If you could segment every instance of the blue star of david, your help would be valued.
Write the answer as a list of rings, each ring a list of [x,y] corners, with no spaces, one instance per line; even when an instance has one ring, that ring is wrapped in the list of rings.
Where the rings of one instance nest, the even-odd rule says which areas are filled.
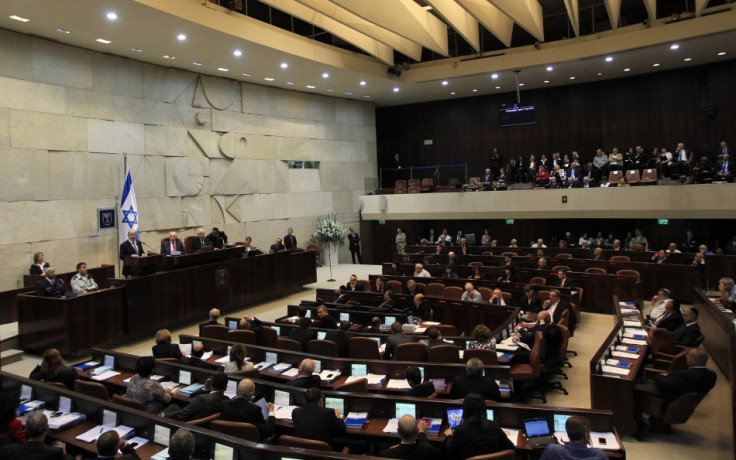
[[[122,209],[124,216],[122,220],[123,224],[127,224],[131,230],[137,222],[137,213],[134,209],[132,205],[131,205],[129,210]],[[132,219],[130,218],[132,215]]]

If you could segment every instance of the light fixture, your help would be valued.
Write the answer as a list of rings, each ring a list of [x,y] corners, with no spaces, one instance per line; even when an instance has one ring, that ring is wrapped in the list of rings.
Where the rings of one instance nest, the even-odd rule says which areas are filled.
[[[550,72],[554,70],[553,66],[549,66],[545,69]]]
[[[176,58],[174,56],[168,55],[164,55],[162,56],[164,59],[173,60]]]
[[[294,85],[294,82],[288,81],[287,80],[287,85]]]
[[[223,72],[228,72],[229,70],[228,68],[220,67],[218,67],[217,70]]]
[[[628,72],[632,69],[628,68],[624,68],[623,70],[624,72]]]
[[[366,84],[366,81],[360,81],[360,86],[366,86],[367,82]]]
[[[289,67],[288,63],[284,62],[283,61],[280,65],[280,68],[283,69],[287,69]]]
[[[329,76],[329,73],[326,72],[322,74],[322,78],[325,79],[329,78],[330,74]]]
[[[498,79],[498,77],[499,77],[497,73],[493,73],[492,75],[491,73],[491,78],[494,79]]]
[[[444,87],[445,86],[449,85],[449,82],[445,80],[446,81],[442,81],[441,83]]]
[[[118,18],[118,17],[117,13],[113,12],[108,12],[106,15],[107,19],[113,21],[117,20]]]
[[[61,33],[65,34],[69,34],[72,32],[69,30],[61,28],[57,28],[56,30]]]
[[[233,55],[236,57],[241,57],[242,55],[242,51],[238,49],[237,49],[233,51]]]
[[[671,50],[675,50],[679,49],[679,44],[672,44],[670,47]]]
[[[270,77],[264,77],[264,80],[267,81],[271,82],[275,80],[274,78]]]
[[[520,87],[526,85],[523,83],[519,83],[519,85]]]
[[[240,75],[247,77],[251,77],[252,75],[248,73],[243,73]]]
[[[344,94],[347,95],[352,95],[353,93],[349,91],[345,91]]]
[[[369,98],[372,96],[368,95],[363,95],[363,98]]]
[[[597,73],[598,76],[602,76],[603,74],[600,72]]]
[[[29,19],[15,15],[12,15],[8,18],[21,22],[29,22]]]
[[[314,89],[317,87],[313,85],[306,85],[306,88],[310,89]]]
[[[574,80],[577,78],[574,76],[569,77],[570,80]]]
[[[325,91],[330,93],[335,91],[332,89],[325,89],[327,90]]]
[[[111,42],[112,41],[101,38],[97,38],[96,41],[103,44],[110,44]]]
[[[400,88],[398,87],[394,87],[393,90],[393,92],[398,93],[400,90]]]
[[[475,89],[472,89],[472,92],[476,92],[479,90]]]
[[[727,55],[726,54],[726,52],[724,51],[722,51],[716,54],[719,56]]]
[[[684,62],[688,62],[692,61],[692,58],[688,57],[689,58],[684,58],[683,60]]]
[[[613,61],[613,57],[611,56],[607,56],[605,59],[606,62],[611,62]]]
[[[651,66],[655,67],[659,67],[660,65],[660,63],[655,63]]]
[[[180,41],[184,41],[188,38],[187,37],[185,34],[181,33],[177,35],[177,40]]]
[[[449,94],[454,95],[457,93],[454,91],[453,91]]]
[[[141,53],[143,50],[139,48],[131,48],[131,51],[139,53]]]
[[[549,83],[551,81],[547,80],[542,81],[545,83]]]
[[[496,86],[495,89],[501,89],[501,86]]]
[[[198,62],[193,62],[192,64],[196,66],[202,66],[202,63]]]

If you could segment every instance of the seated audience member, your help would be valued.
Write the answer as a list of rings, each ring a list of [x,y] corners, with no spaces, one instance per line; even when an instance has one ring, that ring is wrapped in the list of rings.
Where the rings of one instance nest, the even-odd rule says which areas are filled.
[[[666,253],[670,255],[673,254],[681,253],[681,251],[677,248],[677,244],[673,242],[671,242],[670,244],[669,242],[668,248],[666,251]]]
[[[239,320],[237,328],[239,330],[249,330],[255,333],[259,333],[261,329],[262,325],[261,321],[255,317],[245,316]]]
[[[663,374],[657,375],[654,381],[636,384],[634,388],[636,400],[646,393],[662,398],[667,404],[682,394],[691,392],[708,393],[714,386],[717,378],[716,373],[706,368],[708,353],[703,348],[691,348],[688,352],[686,357],[688,368],[676,371],[670,374]],[[635,407],[635,419],[637,423],[637,439],[642,440],[647,434],[649,425],[642,415],[638,403]]]
[[[705,291],[707,287],[706,272],[706,266],[705,262],[704,255],[700,253],[695,253],[692,262],[686,262],[693,266],[695,270],[695,287]]]
[[[486,407],[483,395],[478,394],[474,392],[467,395],[463,402],[463,420],[456,430],[449,428],[445,431],[445,451],[451,458],[464,459],[480,455],[493,453],[515,448],[515,444],[510,441],[500,426],[493,421],[487,419]]]
[[[152,351],[153,357],[157,359],[166,358],[173,358],[179,361],[183,358],[179,345],[171,343],[171,332],[167,329],[162,329],[157,332],[155,338],[156,345],[152,346]]]
[[[529,363],[530,351],[534,345],[536,332],[540,331],[543,332],[544,346],[544,355],[541,360],[544,363],[554,364],[559,361],[559,357],[560,331],[556,324],[552,324],[552,317],[548,311],[542,311],[538,314],[536,323],[532,328],[521,327],[517,327],[518,336],[513,336],[513,341],[517,341],[526,345],[529,349],[521,347],[519,348],[512,359],[513,363]]]
[[[496,288],[492,291],[492,294],[489,300],[489,303],[493,305],[498,305],[505,306],[506,304],[504,298],[503,293],[500,289]]]
[[[473,340],[468,343],[467,348],[469,349],[473,348],[491,350],[495,350],[496,342],[495,338],[492,337],[490,329],[486,326],[482,324],[478,324],[480,325],[475,326],[472,332]]]
[[[616,251],[623,251],[625,250],[622,245],[620,239],[615,239],[611,248],[611,250]]]
[[[218,322],[220,315],[220,310],[217,308],[212,308],[209,312],[209,321],[199,324],[199,335],[202,336],[202,331],[205,326],[212,325],[223,325]]]
[[[391,334],[387,339],[384,355],[384,359],[392,359],[395,355],[397,346],[401,344],[414,342],[414,338],[403,332],[403,327],[402,323],[397,321],[392,324],[390,328]]]
[[[517,239],[511,239],[510,242],[509,247],[513,247],[514,248],[518,247],[518,243]]]
[[[262,439],[264,439],[272,435],[274,431],[275,422],[274,413],[274,404],[270,402],[266,403],[268,411],[268,420],[264,419],[261,407],[252,402],[255,392],[255,385],[251,379],[241,379],[237,386],[237,397],[232,400],[224,402],[220,419],[226,421],[248,423],[255,425],[258,429]]]
[[[529,284],[524,286],[524,295],[521,306],[522,311],[533,314],[537,314],[541,309],[541,300],[537,297],[535,289],[532,285]]]
[[[665,311],[656,321],[652,322],[652,327],[664,329],[672,332],[683,324],[683,317],[680,309],[676,302],[669,302],[665,304]]]
[[[708,249],[708,246],[704,244],[702,244],[698,246],[698,252],[702,253],[704,255],[713,255],[714,253]]]
[[[216,227],[213,227],[211,232],[206,237],[212,244],[214,248],[218,249],[222,249],[228,242],[228,238],[225,232],[220,230]]]
[[[729,154],[725,154],[719,162],[715,170],[715,175],[714,179],[717,181],[727,182],[731,182],[733,178],[733,170],[734,172],[733,162],[731,162]]]
[[[298,342],[302,345],[302,348],[305,352],[308,348],[308,342],[311,340],[317,339],[317,332],[311,329],[312,321],[308,318],[300,318],[297,322],[299,327],[291,330],[287,337]]]
[[[469,282],[465,284],[465,290],[461,297],[461,301],[468,302],[475,302],[479,303],[483,301],[481,294],[477,291],[472,283]]]
[[[466,375],[462,375],[455,378],[450,394],[450,399],[461,399],[471,393],[479,393],[483,399],[488,399],[496,401],[500,401],[501,397],[499,388],[495,381],[492,377],[484,376],[484,364],[479,358],[472,358],[467,361],[466,368]]]
[[[185,428],[179,428],[170,439],[168,453],[168,460],[191,460],[195,449],[195,440],[190,431]]]
[[[116,430],[110,430],[100,435],[96,442],[98,453],[97,459],[113,459],[117,458],[119,460],[139,460],[140,458],[135,449],[134,445],[129,444],[125,439],[121,439]],[[115,457],[119,449],[123,456]]]
[[[565,310],[570,310],[568,318],[568,323],[567,327],[572,330],[576,326],[577,318],[569,301],[561,300],[560,293],[557,289],[552,289],[550,292],[550,298],[544,302],[542,307],[550,313],[553,323],[559,323]]]
[[[424,321],[430,321],[432,314],[432,309],[429,301],[425,300],[424,294],[418,294],[414,296],[414,308],[410,310],[409,314],[418,318]]]
[[[445,279],[457,279],[458,277],[457,273],[454,272],[452,267],[451,265],[447,265],[443,274],[442,273],[442,278]]]
[[[439,329],[435,326],[431,326],[426,330],[426,334],[428,337],[428,339],[419,341],[426,344],[428,350],[436,346],[449,344],[441,338],[441,334]]]
[[[650,322],[655,322],[665,313],[666,309],[666,305],[673,302],[673,299],[670,298],[670,290],[665,288],[660,288],[657,293],[652,299],[649,315]]]
[[[40,275],[44,274],[45,269],[49,267],[49,263],[44,261],[44,252],[36,252],[33,256],[33,263],[30,267],[29,272],[30,275]]]
[[[270,246],[270,248],[269,252],[273,254],[274,253],[285,251],[286,249],[283,243],[281,238],[275,238],[275,243]]]
[[[507,255],[504,256],[504,260],[501,266],[501,267],[506,268],[510,267],[511,268],[515,268],[515,266],[513,262],[512,256],[507,254]]]
[[[316,363],[312,360],[307,358],[302,360],[299,366],[296,379],[287,383],[287,385],[302,388],[320,387],[321,382],[319,375],[313,375],[314,371],[316,367]]]
[[[550,175],[549,180],[546,186],[544,187],[547,189],[556,189],[561,188],[556,176],[552,175]]]
[[[539,265],[535,268],[538,270],[548,270],[547,261],[547,259],[543,257],[540,257],[537,262],[538,264]]]
[[[56,348],[52,348],[45,351],[41,361],[32,371],[29,378],[35,380],[41,380],[51,382],[58,382],[63,383],[69,390],[74,390],[74,382],[78,375],[77,370],[73,367],[67,366],[60,352]]]
[[[660,250],[655,253],[651,259],[652,262],[655,263],[660,264],[665,263],[669,263],[670,261],[668,254],[665,250]]]
[[[474,266],[473,271],[473,273],[468,279],[475,281],[481,280],[485,280],[485,276],[482,272],[480,266]]]
[[[557,279],[554,284],[555,287],[564,288],[575,289],[574,282],[567,277],[567,269],[558,269],[557,272]]]
[[[400,443],[391,447],[378,452],[378,457],[412,460],[431,460],[436,458],[435,450],[428,441],[425,433],[428,427],[424,419],[418,423],[415,417],[410,414],[405,414],[398,420],[398,434],[401,440]]]
[[[375,283],[375,288],[374,292],[380,293],[383,294],[389,287],[385,285],[385,282],[383,278],[376,278]]]
[[[424,290],[421,286],[417,286],[415,281],[413,279],[409,279],[406,283],[406,294],[413,297],[414,296],[419,293],[423,293],[425,291]]]
[[[186,421],[197,420],[218,413],[222,413],[224,402],[230,399],[223,394],[227,388],[228,381],[227,376],[223,373],[217,373],[213,377],[209,377],[206,381],[204,390],[205,394],[201,394],[195,397],[189,405],[178,411],[168,414],[168,417],[181,421]]]
[[[204,228],[198,229],[196,237],[192,241],[192,248],[195,253],[200,251],[204,248],[209,246],[213,246],[212,242],[205,234]]]
[[[719,289],[720,293],[719,302],[724,308],[728,308],[732,310],[736,310],[736,284],[732,278],[728,277],[724,277],[719,280]]]
[[[590,258],[593,260],[605,260],[605,258],[603,254],[603,249],[600,247],[596,247],[593,252],[593,256]]]
[[[373,317],[371,320],[369,325],[365,328],[365,332],[370,333],[376,333],[381,332],[380,329],[381,324],[382,326],[382,321],[380,317]]]
[[[492,173],[491,175],[491,171],[490,168],[486,168],[484,174],[481,176],[480,181],[481,186],[482,184],[482,189],[485,191],[490,191],[492,188],[492,184],[494,181],[494,177]]]
[[[373,311],[390,312],[394,311],[397,307],[396,301],[394,299],[394,294],[393,290],[389,289],[384,292],[383,302]]]
[[[501,282],[510,283],[515,281],[514,272],[514,271],[513,267],[504,267],[504,274],[498,277],[497,281]]]
[[[338,323],[338,329],[336,330],[328,331],[325,336],[324,340],[330,341],[336,344],[339,356],[344,358],[348,357],[349,344],[351,324],[349,321],[342,321]]]
[[[541,165],[539,167],[539,171],[536,173],[534,181],[536,186],[541,187],[547,187],[547,186],[551,179],[550,174],[545,166]]]
[[[169,234],[168,240],[163,241],[161,244],[161,248],[160,253],[163,255],[168,255],[183,254],[185,250],[181,241],[178,237],[177,232],[172,231]]]
[[[259,251],[260,253],[260,250],[252,244],[252,237],[248,236],[247,235],[245,239],[244,252],[244,257],[248,255],[251,251]]]
[[[63,280],[56,278],[56,273],[54,267],[47,267],[44,272],[45,277],[39,280],[37,283],[35,291],[36,295],[48,297],[62,297],[66,294],[63,285]]]
[[[292,416],[294,428],[294,436],[309,439],[322,441],[331,444],[333,437],[342,436],[346,434],[346,427],[339,411],[335,409],[330,409],[322,407],[323,401],[322,391],[317,387],[312,387],[307,390],[305,394],[306,406],[294,409]]]
[[[589,177],[587,177],[587,176],[583,178],[583,182],[581,186],[580,187],[585,189],[594,188],[598,186],[597,182]]]
[[[36,411],[29,415],[26,422],[26,430],[27,442],[7,444],[0,448],[0,459],[7,460],[74,460],[74,457],[66,453],[65,444],[59,441],[54,447],[44,443],[49,431],[48,420],[42,411]]]
[[[329,312],[325,305],[320,305],[317,310],[318,318],[315,320],[314,327],[320,328],[331,329],[337,329],[337,322],[335,318]]]
[[[427,278],[431,277],[430,273],[426,270],[424,269],[422,264],[418,263],[415,266],[415,270],[412,276],[417,277]]]
[[[23,425],[20,419],[17,418],[17,410],[21,404],[18,396],[15,392],[5,391],[0,394],[0,435],[7,436],[11,443],[26,443],[26,437]]]
[[[136,363],[135,374],[130,380],[127,387],[126,397],[137,401],[143,404],[145,410],[150,413],[158,415],[162,415],[164,410],[164,406],[171,402],[171,389],[164,389],[160,383],[150,379],[155,367],[155,361],[153,357],[139,357]]]
[[[181,363],[187,365],[197,367],[208,370],[214,370],[218,368],[218,366],[208,363],[203,358],[205,350],[204,344],[200,342],[192,345],[191,353],[189,357],[184,357],[181,359]]]
[[[404,376],[411,387],[411,389],[404,393],[404,396],[425,397],[432,395],[435,391],[434,384],[430,381],[426,381],[422,382],[422,376],[418,367],[414,366],[409,366],[404,369]]]
[[[363,284],[359,282],[356,275],[352,274],[350,277],[349,282],[342,286],[341,285],[341,289],[347,292],[363,292],[364,288]]]
[[[590,427],[587,418],[580,416],[572,416],[566,420],[565,427],[570,442],[563,444],[549,444],[541,456],[540,460],[573,460],[578,459],[601,460],[606,460],[609,458],[603,450],[597,448],[587,447],[590,443]]]
[[[229,359],[228,363],[225,364],[223,372],[228,373],[251,370],[255,367],[251,361],[246,360],[247,352],[245,345],[240,343],[237,343],[232,346],[230,350]]]
[[[671,332],[675,345],[681,345],[691,348],[697,346],[697,342],[701,334],[700,328],[697,322],[698,312],[695,308],[688,308],[683,313],[683,324]]]
[[[76,294],[83,294],[98,291],[98,285],[91,276],[87,273],[87,263],[81,262],[76,265],[77,273],[72,278],[70,283],[73,291]]]

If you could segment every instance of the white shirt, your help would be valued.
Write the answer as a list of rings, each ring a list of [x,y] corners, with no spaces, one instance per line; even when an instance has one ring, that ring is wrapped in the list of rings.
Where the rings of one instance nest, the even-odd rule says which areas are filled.
[[[77,274],[72,278],[71,283],[70,283],[74,293],[81,293],[98,290],[98,286],[92,277],[88,274],[84,276]]]
[[[652,305],[649,315],[651,319],[651,321],[655,321],[661,317],[665,312],[665,308],[667,304],[674,300],[668,298],[664,300],[659,300]]]
[[[467,291],[464,292],[461,298],[461,301],[478,302],[482,302],[482,297],[480,293],[478,291],[474,290],[472,294]]]
[[[537,244],[539,243],[535,243],[530,247],[535,248],[547,248],[547,246],[543,244],[541,245]]]
[[[559,303],[559,301],[553,304],[550,304],[549,308],[547,310],[549,313],[551,318],[554,318],[554,314],[557,307]]]
[[[415,271],[414,277],[423,277],[427,278],[431,277],[430,273],[425,269],[423,269],[417,274]]]

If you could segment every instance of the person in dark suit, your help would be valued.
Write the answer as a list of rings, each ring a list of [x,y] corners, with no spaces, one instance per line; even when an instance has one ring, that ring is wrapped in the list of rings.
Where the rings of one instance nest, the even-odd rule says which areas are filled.
[[[729,182],[733,181],[733,162],[730,161],[730,155],[725,154],[719,162],[715,170],[715,180]]]
[[[348,357],[348,345],[350,337],[349,332],[352,324],[348,321],[343,321],[337,324],[339,325],[337,330],[328,331],[325,335],[324,340],[330,341],[336,344],[339,356],[344,358]]]
[[[543,333],[544,345],[544,354],[541,358],[541,362],[545,363],[554,364],[559,361],[560,330],[556,325],[552,323],[552,317],[548,311],[540,311],[537,317],[537,321],[534,327],[530,328],[519,328],[517,331],[519,335],[514,337],[513,341],[518,341],[525,344],[529,349],[533,348],[535,339],[536,332],[540,331]],[[525,348],[519,347],[511,361],[515,364],[522,363],[529,363],[530,355],[530,351]]]
[[[223,325],[217,321],[221,315],[219,308],[212,308],[209,312],[209,320],[205,322],[199,324],[199,335],[201,336],[204,327],[210,325]]]
[[[697,346],[697,342],[701,334],[700,328],[697,322],[698,312],[695,308],[689,308],[683,312],[683,323],[678,328],[671,332],[675,345],[681,345],[691,348]]]
[[[414,296],[414,308],[409,312],[411,315],[419,318],[423,321],[430,321],[432,313],[432,308],[429,301],[425,301],[424,294],[419,293]]]
[[[226,245],[228,241],[228,237],[224,231],[220,231],[217,227],[213,227],[211,233],[205,237],[211,241],[213,246],[218,249],[222,249],[224,245]]]
[[[97,444],[98,456],[94,459],[115,459],[119,448],[123,455],[116,458],[119,460],[138,460],[140,458],[135,449],[135,447],[127,443],[126,439],[121,439],[118,433],[114,430],[110,430],[100,435],[97,440]]]
[[[183,357],[180,362],[182,364],[209,370],[214,370],[218,368],[218,366],[208,363],[202,359],[204,352],[204,345],[201,343],[197,343],[192,346],[191,355],[188,357]]]
[[[375,281],[375,287],[374,292],[380,293],[382,294],[391,287],[387,286],[383,278],[376,278]]]
[[[346,292],[364,292],[364,285],[358,281],[356,274],[351,274],[350,277],[349,282],[342,286],[341,285],[341,289]]]
[[[263,440],[273,434],[275,424],[274,411],[274,404],[270,402],[266,403],[269,413],[268,420],[264,419],[261,407],[251,402],[254,396],[255,390],[255,386],[252,380],[248,379],[243,379],[238,383],[237,390],[237,397],[233,400],[224,402],[220,419],[226,421],[250,423],[257,427]]]
[[[156,343],[152,348],[153,357],[157,359],[164,358],[173,358],[180,362],[183,357],[179,345],[171,343],[171,332],[167,329],[162,329],[157,331],[155,339]]]
[[[74,460],[74,457],[66,453],[64,443],[58,442],[54,447],[47,445],[44,441],[49,431],[48,424],[48,420],[42,411],[37,411],[29,415],[26,421],[26,435],[29,440],[25,443],[19,443],[7,444],[0,448],[0,457],[4,460]]]
[[[321,383],[320,377],[313,374],[317,364],[312,360],[307,358],[302,360],[299,366],[296,379],[287,383],[287,385],[295,387],[304,388],[319,387]]]
[[[185,428],[179,428],[170,439],[168,453],[168,460],[191,460],[195,449],[195,438],[189,430]]]
[[[515,445],[507,437],[501,428],[493,421],[487,420],[485,401],[482,395],[475,393],[471,393],[466,396],[463,402],[463,423],[455,430],[448,428],[444,433],[446,437],[445,442],[445,451],[452,458],[464,459],[483,454],[493,453],[508,449],[514,449]]]
[[[486,168],[484,173],[480,178],[480,183],[482,186],[484,191],[488,191],[492,190],[492,184],[494,181],[494,177],[492,173],[491,172],[490,168]]]
[[[555,287],[575,289],[574,282],[567,277],[567,269],[559,269],[557,272],[557,278],[558,278],[555,282]]]
[[[285,249],[296,249],[297,247],[297,240],[295,236],[293,234],[293,229],[288,227],[287,234],[283,239],[284,243]]]
[[[318,387],[312,387],[307,390],[305,394],[306,406],[301,408],[297,408],[293,411],[292,416],[294,427],[294,436],[309,439],[322,441],[331,444],[333,436],[343,436],[346,432],[346,427],[339,411],[322,407],[323,399],[321,391]]]
[[[384,356],[384,359],[391,359],[395,356],[397,347],[401,344],[414,342],[413,338],[403,332],[403,326],[401,322],[397,321],[390,326],[391,335],[387,338]]]
[[[409,296],[413,297],[417,294],[425,292],[424,291],[424,290],[421,286],[417,286],[415,281],[413,279],[409,279],[406,283],[406,289],[405,293]]]
[[[44,261],[44,252],[36,252],[33,256],[33,265],[30,266],[29,273],[31,275],[42,275],[45,269],[51,265]]]
[[[204,247],[213,246],[212,242],[209,238],[205,236],[205,230],[201,227],[197,232],[197,236],[192,241],[192,249],[195,253],[201,251]]]
[[[384,299],[382,303],[375,309],[372,311],[391,312],[396,310],[398,306],[394,298],[394,294],[393,290],[389,289],[384,292]]]
[[[405,378],[411,387],[411,389],[404,393],[404,396],[423,397],[427,397],[433,394],[435,390],[433,383],[430,381],[426,381],[422,382],[421,373],[418,367],[414,366],[409,366],[404,369],[404,374]]]
[[[177,233],[173,231],[169,233],[169,238],[161,243],[161,249],[160,253],[163,255],[171,255],[177,252],[180,254],[184,254],[184,248],[182,242],[178,238]]]
[[[572,416],[567,419],[565,426],[569,441],[564,444],[549,444],[541,456],[540,460],[574,460],[578,459],[597,460],[606,460],[609,458],[603,450],[597,448],[587,447],[591,444],[590,437],[590,427],[587,418],[580,416]]]
[[[429,442],[425,433],[428,428],[426,422],[422,420],[417,424],[415,417],[409,414],[406,414],[398,420],[398,433],[402,442],[396,445],[378,452],[378,457],[412,460],[430,460],[436,458],[436,454],[435,450]]]
[[[280,238],[276,238],[275,243],[270,246],[269,254],[270,253],[274,253],[281,252],[286,250],[286,247],[282,243],[282,239]]]
[[[541,310],[541,301],[537,296],[533,286],[529,284],[524,287],[524,295],[520,307],[524,312],[536,314]]]
[[[137,230],[129,230],[127,234],[128,238],[125,242],[121,243],[119,249],[119,259],[125,261],[125,256],[138,257],[145,257],[146,255],[140,241],[136,241]],[[131,267],[124,263],[122,275],[128,279],[131,275]]]
[[[37,296],[52,297],[63,297],[65,293],[62,280],[56,278],[55,268],[49,267],[44,270],[45,277],[39,280],[35,289],[35,293]]]
[[[604,254],[603,253],[603,249],[600,247],[596,247],[593,252],[593,254],[591,258],[591,260],[605,260]]]
[[[207,393],[196,396],[191,403],[184,408],[168,415],[168,417],[181,421],[186,421],[197,420],[218,413],[222,412],[224,402],[229,399],[223,394],[227,387],[227,376],[223,373],[218,373],[206,380],[204,391],[212,390]]]
[[[348,242],[349,240],[349,249],[351,253],[352,263],[355,264],[356,255],[358,260],[358,264],[362,264],[362,260],[360,244],[360,236],[355,232],[353,227],[349,227]]]
[[[448,343],[444,341],[441,337],[440,331],[437,327],[431,326],[426,331],[428,338],[426,341],[423,340],[422,342],[426,342],[426,344],[428,351],[432,348],[436,346],[447,345]]]
[[[549,311],[552,319],[552,323],[559,323],[565,310],[570,310],[568,320],[568,329],[574,329],[577,319],[570,303],[560,299],[560,292],[554,288],[550,292],[550,298],[542,304],[543,309]]]
[[[63,383],[69,390],[74,390],[74,381],[79,375],[75,367],[67,366],[60,352],[55,347],[44,351],[41,362],[34,368],[30,374],[29,378],[35,380],[41,380],[49,382],[56,382]]]
[[[460,399],[465,397],[471,393],[479,393],[483,399],[488,399],[496,401],[500,401],[501,397],[499,388],[494,379],[483,375],[484,370],[482,361],[477,358],[473,358],[467,361],[466,370],[467,375],[455,377],[450,394],[450,399]]]
[[[312,322],[309,318],[300,318],[297,322],[299,327],[290,331],[287,337],[298,342],[302,345],[302,348],[305,352],[308,348],[308,342],[311,340],[317,339],[317,332],[310,329]]]
[[[680,309],[679,302],[673,302],[665,303],[665,312],[652,324],[656,328],[661,328],[672,332],[678,328],[679,326],[683,324],[683,317]]]
[[[380,317],[373,317],[371,320],[370,324],[364,329],[365,332],[370,333],[377,333],[381,332],[380,327],[382,323],[382,321]]]
[[[320,305],[317,310],[318,319],[315,320],[314,327],[329,329],[337,329],[337,322],[334,316],[331,315],[325,305]]]

